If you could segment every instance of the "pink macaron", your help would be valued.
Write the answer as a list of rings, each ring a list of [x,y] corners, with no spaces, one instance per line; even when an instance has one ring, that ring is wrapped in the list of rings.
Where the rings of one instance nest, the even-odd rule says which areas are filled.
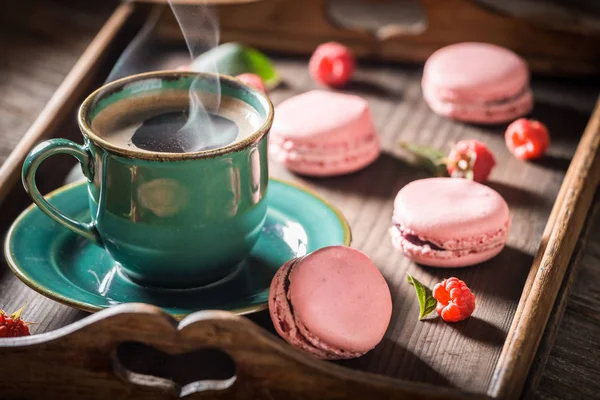
[[[381,151],[379,137],[375,130],[367,101],[358,96],[319,90],[314,90],[289,98],[276,107],[274,120],[270,135],[270,154],[272,159],[281,163],[290,170],[302,175],[317,176],[333,176],[355,172],[367,166],[377,159]]]
[[[468,42],[455,44],[440,49],[431,55],[425,64],[422,81],[422,88],[425,100],[434,111],[440,115],[467,122],[490,124],[509,122],[530,112],[533,106],[533,98],[529,83],[529,70],[525,61],[515,53],[503,47],[485,43]]]
[[[455,178],[430,178],[411,182],[399,191],[394,202],[393,225],[390,229],[393,245],[404,253],[407,257],[420,264],[437,267],[462,267],[481,263],[497,255],[505,247],[510,225],[510,217],[508,205],[499,193],[484,185],[467,179]]]
[[[358,357],[373,349],[382,339],[391,319],[392,307],[391,295],[386,281],[374,263],[363,252],[344,246],[331,246],[316,251],[304,257],[293,259],[283,265],[272,280],[269,297],[269,310],[275,328],[279,335],[293,346],[321,359],[342,359]]]

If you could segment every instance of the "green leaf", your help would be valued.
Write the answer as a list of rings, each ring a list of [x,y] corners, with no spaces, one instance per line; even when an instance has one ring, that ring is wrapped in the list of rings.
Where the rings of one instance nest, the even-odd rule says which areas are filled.
[[[431,290],[409,274],[407,274],[407,279],[410,284],[414,287],[418,298],[420,309],[419,316],[419,320],[423,319],[435,310],[437,305],[437,300],[432,296],[432,292]]]
[[[427,169],[433,176],[440,177],[448,177],[445,162],[446,155],[437,149],[405,142],[399,142],[400,147],[411,153],[416,159],[416,164]]]
[[[247,51],[246,56],[248,62],[252,70],[256,74],[262,77],[265,83],[269,88],[273,88],[279,84],[280,80],[278,73],[273,64],[267,56],[257,50],[249,48],[246,48]]]
[[[192,61],[190,66],[192,71],[201,72],[218,72],[225,75],[236,76],[245,73],[253,73],[260,76],[264,81],[268,88],[273,89],[279,82],[279,77],[274,65],[268,57],[259,51],[255,49],[247,47],[239,43],[229,42],[216,47],[202,54]]]

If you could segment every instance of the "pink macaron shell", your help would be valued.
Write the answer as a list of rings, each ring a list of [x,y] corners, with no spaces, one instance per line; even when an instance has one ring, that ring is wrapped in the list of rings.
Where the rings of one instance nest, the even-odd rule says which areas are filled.
[[[440,49],[431,55],[424,66],[423,79],[423,86],[434,92],[436,97],[445,100],[474,102],[499,100],[516,95],[529,85],[529,71],[527,65],[523,59],[513,52],[505,48],[487,43],[466,42],[451,45]]]
[[[303,149],[296,146],[286,146],[287,142],[283,142],[276,140],[271,140],[269,148],[269,152],[272,159],[283,164],[288,169],[299,174],[319,177],[332,176],[346,174],[355,172],[364,168],[373,162],[379,157],[381,150],[379,137],[375,134],[370,134],[364,140],[354,144],[350,147],[345,144],[341,144],[325,148],[319,147],[307,148]]]
[[[505,243],[505,238],[499,241],[497,240],[490,243],[484,241],[474,248],[467,250],[444,251],[434,250],[426,246],[417,246],[403,238],[395,225],[390,230],[393,246],[401,251],[413,261],[427,266],[453,268],[460,267],[468,267],[488,260],[499,254],[504,247]]]
[[[314,90],[290,98],[279,104],[275,109],[275,116],[270,136],[293,140],[297,143],[314,143],[318,145],[333,143],[344,143],[355,138],[375,131],[368,103],[363,98],[353,95],[318,90]]]
[[[495,191],[487,186],[467,179],[451,178],[429,178],[411,182],[399,191],[395,199],[393,220],[394,224],[401,224],[404,229],[426,240],[432,241],[441,247],[446,248],[455,242],[492,233],[507,228],[510,218],[508,206],[503,198]]]
[[[374,263],[363,252],[343,246],[334,246],[317,250],[302,260],[300,265],[293,269],[289,276],[289,290],[288,295],[293,307],[295,319],[310,333],[310,337],[317,338],[328,347],[350,353],[364,353],[375,347],[382,339],[390,321],[392,309],[391,295],[386,282]]]
[[[285,289],[285,281],[295,260],[291,260],[286,263],[278,270],[271,283],[268,302],[270,315],[277,333],[285,340],[293,346],[314,356],[321,359],[327,359],[329,355],[327,352],[314,347],[304,338],[296,326],[294,319],[287,297],[287,293]]]
[[[352,173],[365,167],[377,159],[381,151],[379,138],[374,127],[368,104],[365,100],[357,96],[319,90],[314,90],[293,97],[276,106],[275,119],[271,130],[269,151],[272,159],[279,162],[292,171],[304,175],[324,177]]]
[[[434,254],[427,255],[418,253],[410,255],[409,258],[415,262],[422,265],[441,268],[454,268],[467,267],[479,264],[493,258],[501,252],[504,246],[500,246],[486,251],[473,253],[461,257],[441,258],[436,257]]]
[[[529,113],[533,107],[533,96],[531,91],[528,87],[520,94],[504,102],[496,103],[473,103],[454,101],[456,102],[445,101],[435,96],[435,93],[431,93],[428,87],[424,85],[423,90],[424,97],[431,109],[438,114],[450,118],[472,123],[487,124],[495,124],[509,122]]]

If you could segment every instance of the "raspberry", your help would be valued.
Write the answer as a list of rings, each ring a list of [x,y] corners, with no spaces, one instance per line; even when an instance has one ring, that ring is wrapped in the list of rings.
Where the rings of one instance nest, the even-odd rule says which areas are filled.
[[[319,45],[311,57],[309,63],[309,72],[315,81],[324,85],[334,87],[339,87],[344,85],[349,82],[354,72],[355,66],[355,59],[351,50],[342,44],[334,42],[330,42]]]
[[[247,85],[252,87],[264,93],[268,92],[267,91],[266,87],[262,78],[258,75],[251,73],[244,73],[235,77],[240,80]]]
[[[3,310],[0,309],[0,338],[5,338],[25,336],[29,336],[30,332],[26,322],[25,322],[20,318],[23,308],[14,313],[10,315],[6,314]]]
[[[446,161],[448,174],[453,177],[473,179],[478,182],[482,182],[486,181],[496,163],[494,156],[485,144],[476,140],[464,140],[457,143],[451,151]]]
[[[447,279],[435,285],[433,291],[433,296],[438,302],[436,310],[443,320],[447,322],[457,322],[468,318],[473,312],[475,308],[475,296],[462,280],[453,277]]]
[[[524,118],[520,118],[509,125],[505,133],[505,137],[506,145],[511,153],[517,158],[523,160],[533,159],[541,157],[550,145],[550,139],[548,131],[544,124],[535,120],[529,120]]]

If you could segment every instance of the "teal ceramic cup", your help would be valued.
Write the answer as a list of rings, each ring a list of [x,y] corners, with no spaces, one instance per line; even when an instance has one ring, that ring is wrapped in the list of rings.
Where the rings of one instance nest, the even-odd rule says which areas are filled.
[[[131,76],[108,84],[91,94],[79,108],[78,121],[85,143],[80,145],[66,139],[51,139],[36,146],[26,158],[22,172],[23,184],[35,204],[52,219],[105,249],[122,267],[123,272],[134,281],[147,286],[177,288],[193,287],[214,282],[230,274],[249,253],[259,237],[266,215],[267,203],[263,200],[268,184],[267,137],[273,118],[273,106],[265,95],[230,77],[188,72],[161,71]],[[99,134],[96,126],[110,127],[111,122],[127,115],[169,106],[175,108],[189,103],[191,97],[205,97],[207,108],[216,107],[215,95],[221,93],[220,111],[226,102],[227,117],[234,121],[253,121],[252,130],[230,144],[208,150],[183,153],[154,152],[116,143],[110,134]],[[91,221],[81,221],[80,216],[66,215],[45,200],[35,185],[36,170],[45,159],[56,154],[69,154],[78,160],[87,179]]]

